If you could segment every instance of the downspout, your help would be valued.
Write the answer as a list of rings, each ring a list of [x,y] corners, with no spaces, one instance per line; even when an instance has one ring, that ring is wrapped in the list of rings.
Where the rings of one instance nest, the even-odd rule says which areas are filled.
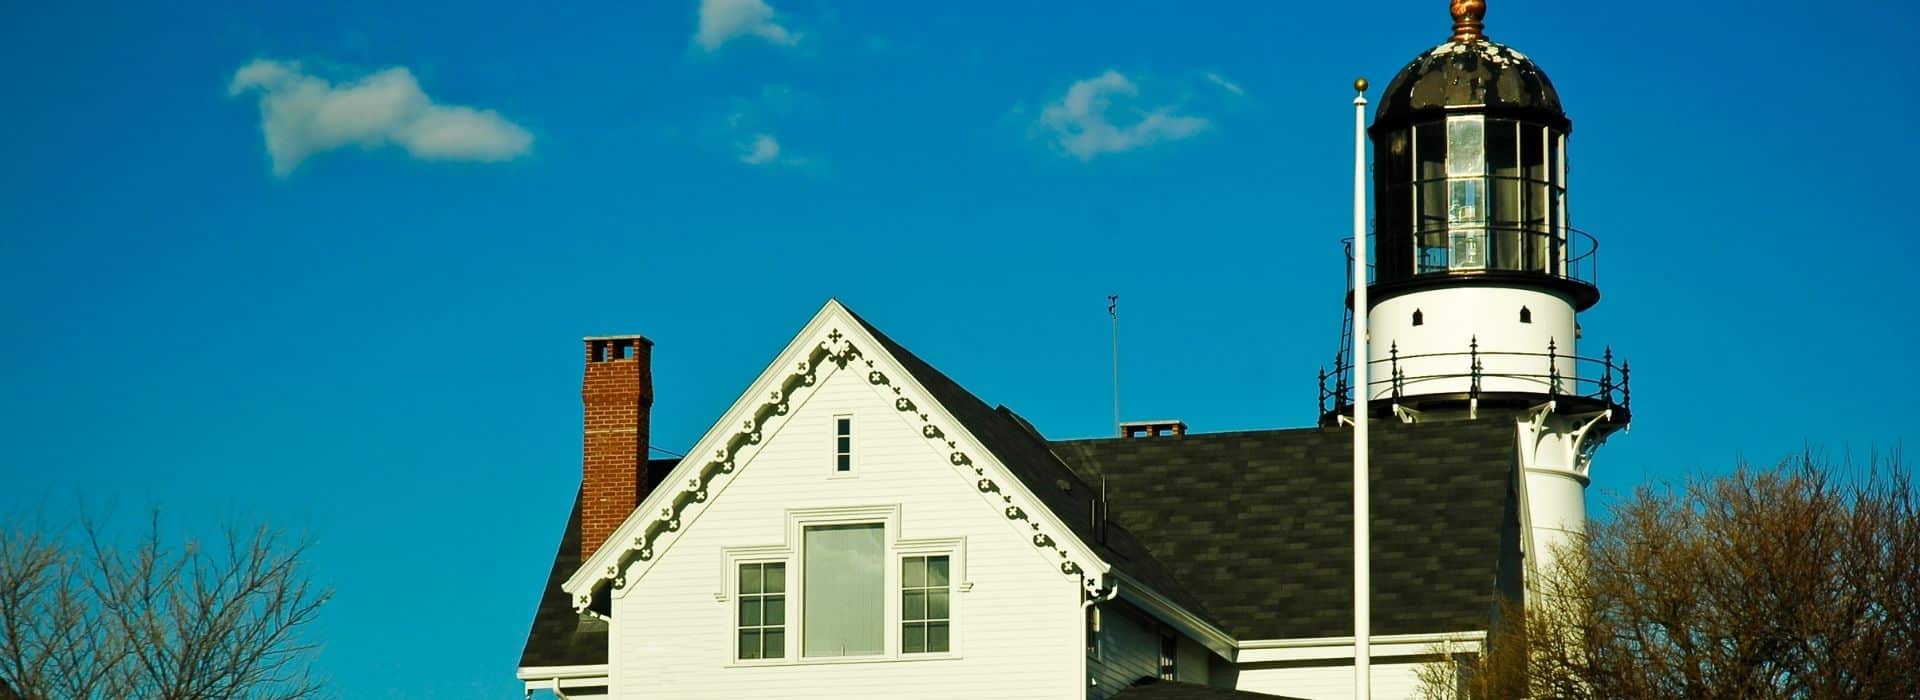
[[[559,677],[556,677],[551,680],[550,691],[560,700],[571,700],[562,690]]]

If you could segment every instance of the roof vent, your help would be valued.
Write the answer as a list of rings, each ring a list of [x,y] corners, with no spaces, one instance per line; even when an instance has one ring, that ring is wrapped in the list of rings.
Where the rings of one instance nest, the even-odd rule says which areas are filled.
[[[1180,437],[1185,435],[1188,427],[1183,421],[1175,420],[1155,420],[1151,421],[1135,421],[1120,423],[1120,434],[1121,438],[1156,437],[1167,436]]]

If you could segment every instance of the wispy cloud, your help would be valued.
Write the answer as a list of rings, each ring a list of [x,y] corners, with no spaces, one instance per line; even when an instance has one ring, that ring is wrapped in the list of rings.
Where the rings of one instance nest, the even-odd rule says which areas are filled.
[[[392,67],[340,86],[303,72],[299,64],[261,59],[245,65],[235,73],[229,85],[229,96],[258,93],[261,125],[275,175],[286,176],[312,155],[350,145],[368,149],[395,144],[420,159],[488,162],[508,160],[529,152],[533,135],[493,111],[436,103],[426,95],[408,68]]]
[[[795,46],[800,36],[775,20],[778,13],[763,0],[699,0],[698,25],[694,39],[695,43],[706,51],[714,51],[733,39],[744,37],[756,37],[776,46]]]
[[[1245,93],[1241,86],[1214,72],[1206,72],[1204,75],[1207,81],[1237,96],[1244,95]]]
[[[781,149],[778,140],[770,134],[764,133],[758,133],[750,140],[740,145],[739,161],[751,165],[762,165],[775,162],[780,156]]]
[[[1177,114],[1174,105],[1138,106],[1139,88],[1123,74],[1109,69],[1102,74],[1073,83],[1059,99],[1045,107],[1037,124],[1062,151],[1084,161],[1103,154],[1127,152],[1160,142],[1185,139],[1207,128],[1210,122],[1201,117]]]
[[[730,108],[714,127],[716,143],[722,144],[734,160],[745,165],[767,167],[779,166],[815,170],[822,165],[818,160],[793,152],[785,138],[795,129],[814,119],[822,108],[817,97],[781,84],[764,85],[756,97],[734,99]]]

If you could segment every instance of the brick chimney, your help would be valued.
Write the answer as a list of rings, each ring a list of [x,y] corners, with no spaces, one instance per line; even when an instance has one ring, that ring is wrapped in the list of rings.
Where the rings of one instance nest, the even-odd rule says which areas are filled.
[[[653,397],[650,366],[652,341],[637,335],[585,338],[585,368],[581,394],[584,408],[583,432],[581,550],[582,560],[591,556],[645,497],[650,413]]]

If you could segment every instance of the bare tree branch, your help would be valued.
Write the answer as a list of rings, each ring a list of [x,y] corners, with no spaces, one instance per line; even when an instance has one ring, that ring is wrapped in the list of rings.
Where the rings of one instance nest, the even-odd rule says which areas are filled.
[[[120,547],[100,521],[82,515],[79,536],[20,518],[7,519],[0,541],[0,698],[101,698],[144,697],[179,700],[249,697],[295,699],[315,696],[320,689],[309,668],[318,647],[303,636],[332,592],[313,585],[302,564],[310,544],[267,527],[224,526],[215,547],[167,535],[156,508],[139,537]]]
[[[1864,475],[1808,454],[1764,470],[1744,466],[1723,477],[1690,479],[1681,489],[1642,487],[1595,526],[1586,544],[1556,558],[1561,566],[1529,582],[1527,609],[1503,609],[1482,655],[1437,648],[1443,660],[1421,672],[1422,692],[1427,698],[1505,697],[1848,698],[1920,697],[1920,504],[1910,472],[1898,456],[1873,458]]]

